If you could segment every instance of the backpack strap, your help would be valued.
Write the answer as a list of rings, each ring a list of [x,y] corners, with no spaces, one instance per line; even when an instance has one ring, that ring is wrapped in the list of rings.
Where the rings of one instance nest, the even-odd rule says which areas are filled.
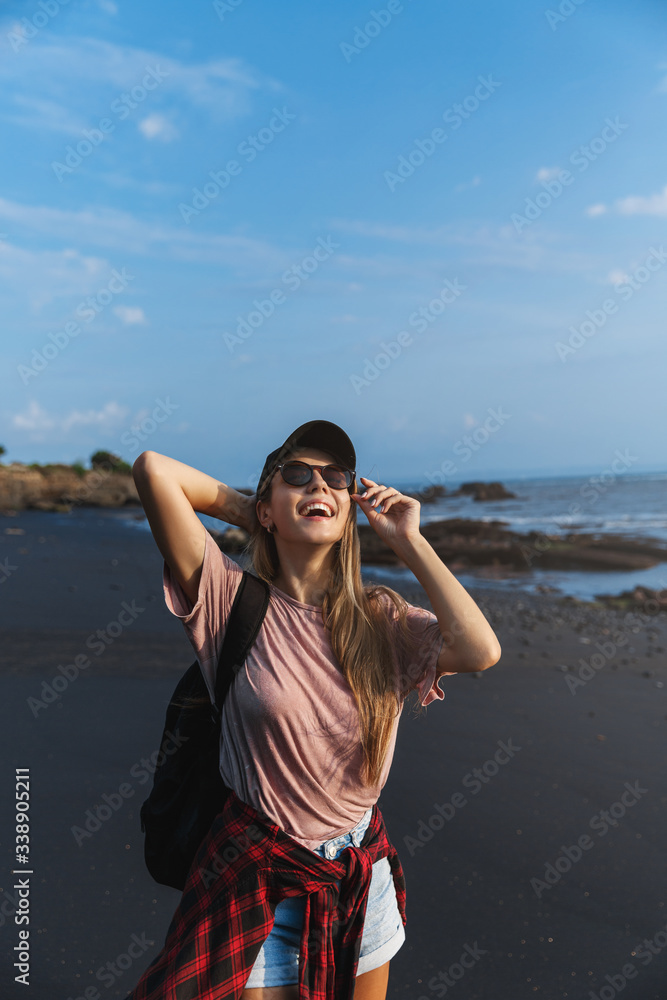
[[[217,666],[215,689],[215,706],[212,706],[216,717],[221,717],[222,706],[231,684],[244,662],[255,641],[268,607],[270,595],[268,583],[245,570],[235,596],[227,623],[226,631]]]

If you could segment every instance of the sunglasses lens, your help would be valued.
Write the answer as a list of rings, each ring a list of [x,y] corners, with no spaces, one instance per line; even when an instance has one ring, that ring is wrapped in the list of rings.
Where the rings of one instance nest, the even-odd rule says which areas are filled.
[[[328,485],[335,489],[343,489],[348,487],[351,483],[351,479],[349,471],[339,466],[328,466],[323,471],[323,478]]]
[[[296,461],[285,463],[282,470],[283,478],[289,485],[305,485],[310,481],[312,474],[311,468],[307,464]],[[344,489],[349,487],[353,481],[353,476],[351,472],[343,467],[334,465],[324,467],[322,475],[326,483],[334,489]]]
[[[299,462],[291,462],[284,465],[282,471],[284,481],[291,485],[305,485],[309,480],[311,475],[311,471],[307,465]]]

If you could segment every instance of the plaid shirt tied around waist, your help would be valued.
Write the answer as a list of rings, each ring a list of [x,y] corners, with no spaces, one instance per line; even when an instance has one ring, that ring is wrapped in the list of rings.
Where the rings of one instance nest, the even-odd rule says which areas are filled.
[[[352,1000],[373,863],[387,856],[390,863],[402,923],[406,925],[404,873],[395,847],[391,844],[377,802],[373,807],[370,822],[359,848],[349,844],[336,860],[328,860],[301,845],[270,820],[231,792],[195,857],[178,906],[172,918],[163,948],[125,1000],[239,1000],[264,940],[272,930],[276,903],[285,898],[305,895],[304,920],[300,943],[298,1000]]]

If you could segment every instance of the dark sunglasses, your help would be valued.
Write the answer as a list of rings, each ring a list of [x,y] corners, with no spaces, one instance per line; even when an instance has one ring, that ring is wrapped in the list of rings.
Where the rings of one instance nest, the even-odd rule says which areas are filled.
[[[318,470],[327,485],[334,489],[339,490],[349,488],[354,481],[356,473],[340,465],[312,466],[304,462],[293,460],[276,467],[281,473],[283,480],[290,485],[300,486],[308,484],[313,479],[313,470]]]

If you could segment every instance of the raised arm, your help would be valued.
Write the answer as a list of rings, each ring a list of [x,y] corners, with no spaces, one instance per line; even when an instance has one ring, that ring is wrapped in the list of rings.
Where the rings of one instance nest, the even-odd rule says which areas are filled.
[[[195,512],[203,513],[250,531],[255,519],[256,497],[242,494],[210,476],[172,458],[152,451],[145,451],[133,462],[132,475],[156,543],[173,574],[192,603],[196,603],[205,547],[205,529]]]

